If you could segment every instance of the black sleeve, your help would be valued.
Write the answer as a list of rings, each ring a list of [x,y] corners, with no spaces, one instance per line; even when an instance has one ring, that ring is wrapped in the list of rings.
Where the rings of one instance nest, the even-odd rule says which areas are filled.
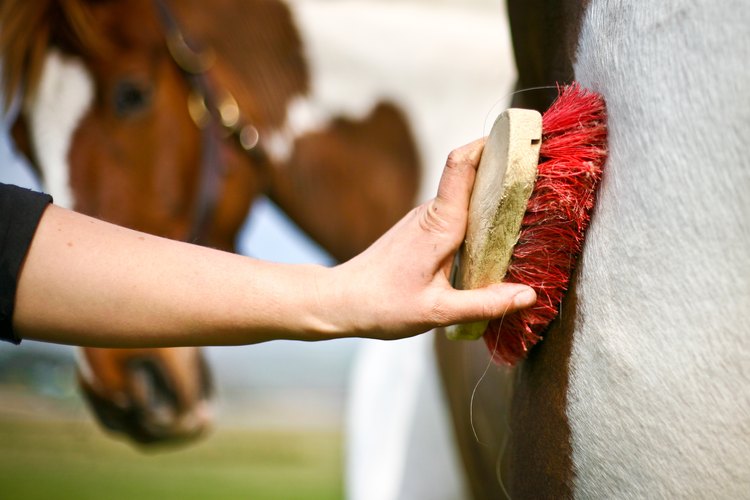
[[[0,184],[0,339],[17,344],[21,341],[13,332],[12,320],[18,276],[28,250],[41,217],[48,204],[52,202],[51,196],[10,185]]]

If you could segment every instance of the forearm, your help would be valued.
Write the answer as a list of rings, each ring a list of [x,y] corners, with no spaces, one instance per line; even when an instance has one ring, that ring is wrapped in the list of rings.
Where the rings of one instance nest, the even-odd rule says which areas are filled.
[[[19,278],[13,319],[15,332],[22,337],[69,344],[120,347],[248,344],[274,339],[314,340],[350,336],[396,339],[419,334],[437,326],[492,319],[535,303],[535,291],[521,284],[500,284],[474,290],[454,290],[448,279],[453,258],[465,235],[470,193],[483,144],[481,140],[454,151],[449,158],[435,199],[415,208],[362,254],[332,269],[317,266],[273,264],[132,231],[52,206],[43,215]]]
[[[112,346],[224,345],[253,343],[277,338],[312,339],[326,338],[336,330],[324,317],[317,292],[317,284],[329,270],[318,266],[272,264],[237,255],[160,238],[119,227],[50,205],[42,218],[19,279],[14,317],[15,330],[21,337],[66,344]]]

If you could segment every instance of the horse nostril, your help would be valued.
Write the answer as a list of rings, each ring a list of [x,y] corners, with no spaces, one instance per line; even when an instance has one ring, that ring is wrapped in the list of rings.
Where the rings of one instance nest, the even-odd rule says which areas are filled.
[[[210,380],[206,366],[192,365],[200,377],[196,391],[198,398],[194,401],[192,397],[183,400],[177,387],[179,373],[173,373],[168,370],[170,365],[160,362],[160,358],[140,356],[129,360],[124,365],[120,365],[126,378],[126,387],[115,390],[111,387],[103,390],[87,383],[87,379],[79,371],[79,382],[83,394],[103,426],[112,431],[126,435],[136,442],[143,445],[175,444],[189,442],[205,434],[212,424],[213,418],[210,404],[205,393],[210,391]]]
[[[126,432],[127,426],[122,417],[130,412],[129,402],[126,396],[120,393],[111,394],[106,397],[99,394],[95,388],[87,382],[85,378],[79,370],[77,374],[80,388],[85,400],[98,418],[98,420],[105,428],[115,432]]]
[[[128,367],[131,377],[133,403],[139,412],[146,414],[153,423],[166,425],[175,418],[179,412],[179,402],[176,392],[171,386],[168,379],[155,361],[147,358],[142,358],[131,361]]]
[[[202,351],[198,353],[199,361],[200,391],[201,400],[210,400],[214,392],[214,383],[212,373]]]

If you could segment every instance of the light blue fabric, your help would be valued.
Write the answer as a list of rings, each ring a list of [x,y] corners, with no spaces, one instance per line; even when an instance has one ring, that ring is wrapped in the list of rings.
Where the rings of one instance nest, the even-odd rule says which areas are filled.
[[[37,190],[40,190],[40,183],[33,172],[27,160],[16,149],[10,134],[10,129],[19,112],[21,103],[21,99],[20,95],[16,95],[8,111],[2,113],[2,117],[0,120],[0,182],[8,184],[12,184]],[[4,102],[4,95],[0,90],[0,103]],[[0,81],[2,78],[2,73],[0,73]]]

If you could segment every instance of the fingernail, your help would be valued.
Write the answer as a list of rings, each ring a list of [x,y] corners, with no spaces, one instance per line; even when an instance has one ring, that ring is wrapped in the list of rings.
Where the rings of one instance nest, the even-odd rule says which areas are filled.
[[[528,307],[532,305],[536,302],[537,298],[536,294],[533,289],[527,288],[514,296],[513,301],[514,306],[518,308],[524,308]]]

